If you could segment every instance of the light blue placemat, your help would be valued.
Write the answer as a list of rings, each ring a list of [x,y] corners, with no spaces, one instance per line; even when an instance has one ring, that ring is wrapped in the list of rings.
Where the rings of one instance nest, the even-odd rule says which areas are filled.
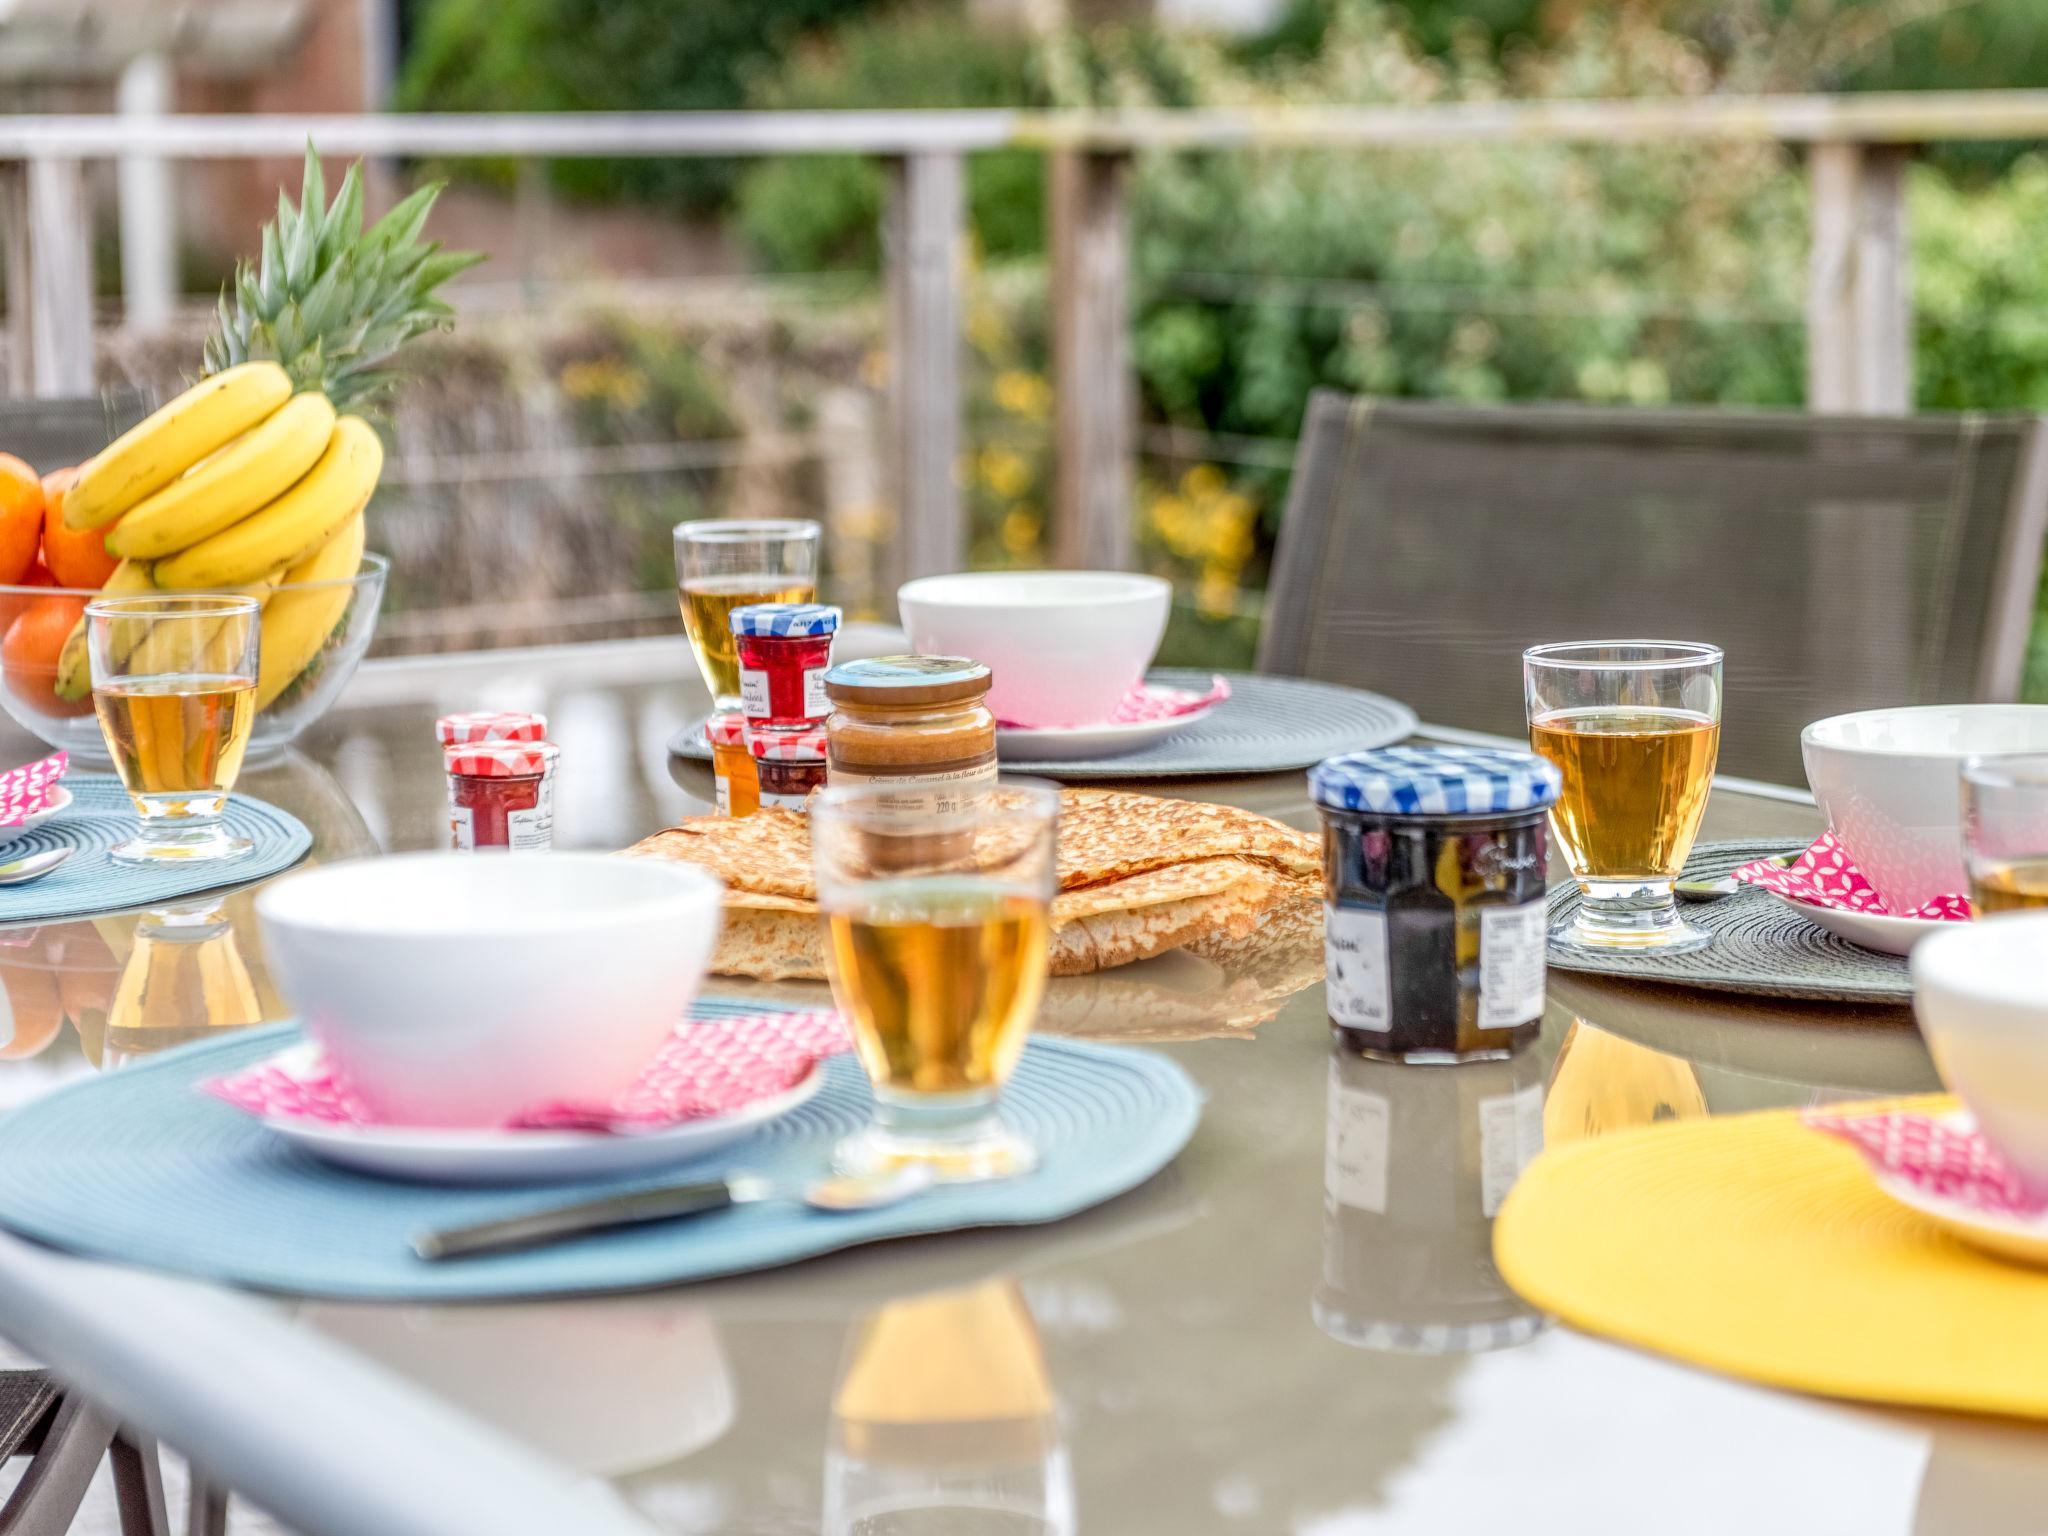
[[[385,1181],[340,1171],[291,1148],[242,1113],[198,1093],[195,1084],[287,1046],[297,1032],[290,1024],[187,1047],[63,1088],[0,1119],[0,1226],[71,1252],[269,1290],[350,1298],[499,1298],[634,1289],[765,1268],[876,1240],[979,1226],[1042,1223],[1067,1217],[1144,1183],[1183,1148],[1199,1119],[1200,1093],[1179,1066],[1153,1052],[1036,1038],[1027,1048],[1003,1097],[1004,1117],[1040,1147],[1042,1167],[1018,1181],[942,1187],[887,1209],[831,1216],[788,1202],[766,1202],[669,1223],[587,1237],[555,1248],[432,1265],[416,1259],[408,1243],[418,1229],[480,1220],[579,1196],[731,1170],[799,1183],[826,1171],[832,1145],[866,1121],[871,1103],[863,1074],[851,1055],[831,1060],[819,1095],[743,1143],[655,1178],[611,1179],[513,1189],[456,1189]],[[701,1003],[698,1013],[760,1010]]]
[[[0,888],[0,924],[30,924],[153,905],[229,885],[246,885],[297,864],[313,844],[313,835],[296,816],[244,794],[227,796],[227,834],[256,843],[256,852],[227,864],[167,864],[158,869],[118,863],[105,852],[135,836],[135,806],[114,774],[74,774],[62,776],[73,802],[46,822],[0,847],[0,863],[50,848],[73,848],[71,857],[35,884]]]
[[[74,855],[54,872],[29,886],[0,887],[0,923],[40,922],[151,905],[267,877],[294,865],[311,847],[312,833],[296,818],[268,802],[240,795],[230,796],[224,818],[228,833],[254,841],[253,854],[229,863],[140,867],[113,862],[106,851],[136,835],[138,820],[132,802],[114,775],[72,772],[61,781],[73,796],[72,804],[49,821],[0,847],[0,863],[56,847],[73,847]]]

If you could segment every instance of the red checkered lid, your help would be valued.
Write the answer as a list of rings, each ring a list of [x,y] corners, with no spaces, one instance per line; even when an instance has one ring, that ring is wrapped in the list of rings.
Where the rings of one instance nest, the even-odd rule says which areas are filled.
[[[704,726],[706,739],[713,746],[727,746],[740,745],[744,743],[745,717],[739,712],[714,713],[706,719]]]
[[[521,742],[537,742],[546,738],[546,717],[540,713],[517,711],[466,711],[441,716],[436,723],[436,737],[442,746],[498,741]]]
[[[488,741],[446,747],[445,752],[446,770],[452,776],[478,778],[503,778],[539,776],[553,771],[560,750],[549,742]]]
[[[747,727],[743,735],[750,754],[756,759],[806,763],[818,763],[827,761],[829,744],[826,728],[821,725],[798,730],[779,731]]]

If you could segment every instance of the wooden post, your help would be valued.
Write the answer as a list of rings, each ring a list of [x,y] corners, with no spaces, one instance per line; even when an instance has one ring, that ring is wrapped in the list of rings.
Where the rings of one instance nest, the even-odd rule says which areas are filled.
[[[1907,414],[1913,407],[1912,314],[1908,228],[1904,196],[1904,174],[1910,153],[1902,145],[1866,146],[1861,157],[1856,245],[1856,314],[1860,409],[1870,413]]]
[[[1055,560],[1067,568],[1124,569],[1133,563],[1135,392],[1131,353],[1127,199],[1128,156],[1121,153],[1069,150],[1052,155],[1049,195],[1056,441]]]
[[[177,296],[176,205],[170,163],[158,156],[131,153],[118,160],[118,208],[124,325],[141,330],[160,328],[172,318]],[[137,56],[122,70],[117,87],[118,110],[129,119],[160,118],[175,107],[173,80],[169,60],[162,52]]]
[[[33,348],[30,319],[30,267],[26,165],[20,162],[0,162],[0,272],[4,272],[7,294],[5,325],[7,352],[6,393],[23,397],[33,391]]]
[[[1808,160],[1811,192],[1809,273],[1807,299],[1808,409],[1817,412],[1854,411],[1856,366],[1854,289],[1856,189],[1860,174],[1861,150],[1855,143],[1830,142],[1813,144]]]
[[[33,390],[39,396],[87,396],[93,392],[93,281],[90,217],[80,160],[51,157],[30,160],[27,173],[28,278]]]
[[[893,161],[883,237],[889,298],[890,396],[897,520],[893,576],[900,578],[959,570],[965,563],[966,537],[957,466],[962,440],[962,336],[961,263],[964,226],[964,161],[958,152],[918,152]]]
[[[1824,412],[1906,413],[1912,408],[1912,325],[1907,223],[1904,204],[1904,170],[1909,152],[1900,146],[1866,146],[1848,142],[1815,143],[1811,152],[1812,243],[1807,304],[1809,409]]]

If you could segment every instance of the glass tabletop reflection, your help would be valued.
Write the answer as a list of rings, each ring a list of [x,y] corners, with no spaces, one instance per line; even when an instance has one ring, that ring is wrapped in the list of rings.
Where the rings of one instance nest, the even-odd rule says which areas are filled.
[[[1936,1088],[1907,1010],[1790,1004],[1551,972],[1547,1015],[1535,1047],[1505,1061],[1408,1068],[1331,1049],[1316,954],[1278,953],[1232,970],[1180,955],[1050,985],[1040,1029],[1169,1052],[1207,1095],[1202,1127],[1172,1167],[1129,1195],[1054,1227],[961,1233],[852,1251],[766,1274],[622,1297],[480,1306],[299,1304],[296,1317],[578,1472],[606,1479],[659,1527],[679,1532],[985,1533],[1291,1531],[1310,1536],[1501,1527],[1532,1531],[2031,1531],[2048,1490],[2048,1441],[2023,1428],[1837,1406],[1726,1381],[1552,1327],[1504,1286],[1491,1261],[1491,1219],[1520,1171],[1543,1147],[1664,1120]],[[542,709],[561,748],[556,846],[615,849],[711,804],[709,771],[668,757],[666,741],[707,706],[686,646],[680,639],[366,665],[339,706],[283,760],[246,771],[241,786],[305,820],[319,861],[439,845],[446,798],[431,722],[452,708]],[[169,908],[0,932],[0,973],[12,1029],[0,1043],[0,1107],[194,1037],[285,1016],[265,969],[248,887]],[[1702,838],[1808,838],[1820,829],[1812,806],[1722,789],[1710,798]],[[1226,801],[1315,830],[1301,776],[1156,785],[1159,792]],[[822,987],[712,979],[712,993],[810,1002]]]

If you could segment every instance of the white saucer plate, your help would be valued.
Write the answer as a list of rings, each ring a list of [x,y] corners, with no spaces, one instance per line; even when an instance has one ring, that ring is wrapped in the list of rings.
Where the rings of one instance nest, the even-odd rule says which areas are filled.
[[[1862,948],[1904,957],[1922,940],[1950,926],[1946,920],[1880,915],[1795,901],[1772,892],[1767,893],[1844,941]]]
[[[12,842],[46,823],[71,805],[73,797],[69,789],[60,785],[43,808],[32,814],[21,823],[11,826],[0,827],[0,848]]]
[[[793,1088],[728,1115],[694,1120],[648,1132],[616,1133],[569,1130],[490,1130],[344,1126],[288,1117],[265,1117],[261,1123],[287,1141],[318,1158],[358,1171],[408,1181],[455,1184],[525,1183],[648,1172],[719,1152],[807,1102],[822,1087],[823,1066],[817,1065]],[[287,1070],[310,1059],[315,1047],[301,1042],[272,1060]]]
[[[1913,1185],[1902,1178],[1879,1172],[1875,1176],[1879,1189],[1889,1197],[1940,1224],[1962,1240],[1997,1256],[2040,1267],[2048,1267],[2048,1212],[2033,1218],[1995,1215]]]
[[[1218,700],[1199,709],[1167,718],[1119,724],[1109,723],[1068,727],[997,727],[997,754],[1000,762],[1069,761],[1120,756],[1142,750],[1206,719],[1223,700]]]

